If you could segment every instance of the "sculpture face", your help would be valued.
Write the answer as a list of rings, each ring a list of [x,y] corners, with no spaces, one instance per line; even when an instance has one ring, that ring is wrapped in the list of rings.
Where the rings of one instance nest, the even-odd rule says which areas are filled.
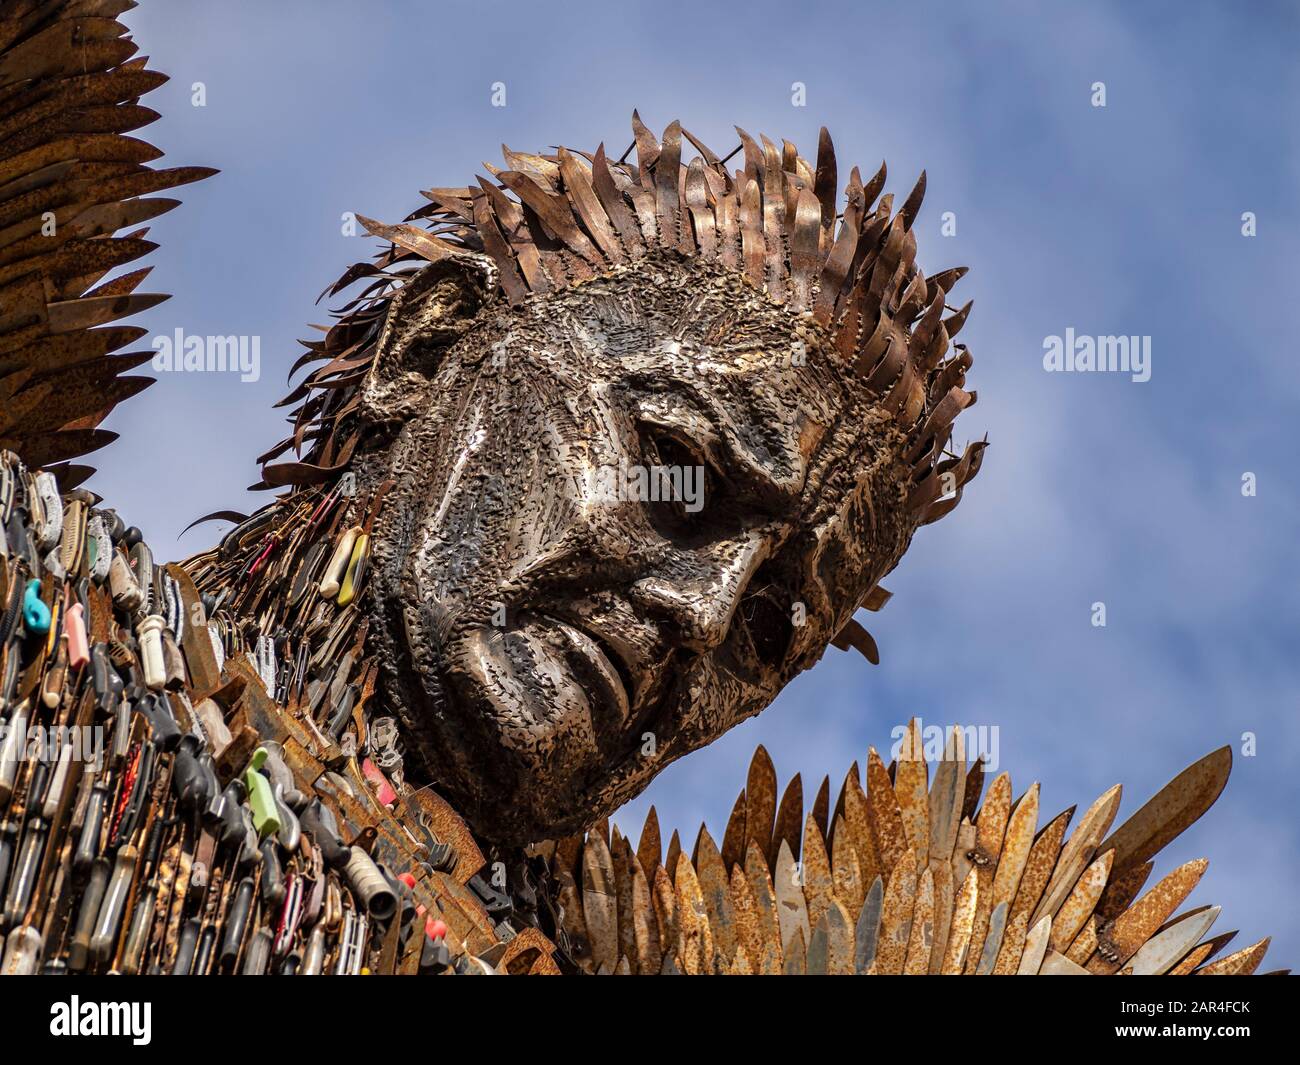
[[[499,842],[522,843],[580,829],[640,791],[661,768],[764,708],[791,677],[814,663],[866,593],[903,552],[912,529],[901,515],[905,474],[897,460],[898,435],[809,318],[777,305],[731,272],[667,253],[516,308],[476,304],[491,282],[465,267],[433,267],[391,314],[366,400],[371,418],[393,424],[397,434],[363,468],[370,482],[394,479],[375,537],[375,598],[388,690],[433,778],[482,833]]]
[[[330,292],[365,283],[303,360],[330,359],[295,390],[294,445],[302,460],[264,466],[265,484],[317,485],[349,466],[364,496],[391,485],[374,530],[366,649],[381,670],[380,704],[405,722],[408,772],[436,784],[487,841],[517,845],[580,831],[642,789],[661,768],[763,709],[795,674],[816,662],[829,642],[869,649],[869,637],[844,625],[905,551],[914,530],[948,513],[979,468],[983,442],[950,452],[952,420],[976,397],[962,388],[972,357],[955,339],[971,305],[943,317],[963,267],[925,276],[917,265],[915,223],[925,188],[924,173],[896,212],[883,167],[865,183],[853,168],[839,202],[836,154],[823,128],[813,165],[788,142],[756,141],[738,127],[745,168],[735,170],[674,121],[658,139],[633,115],[636,164],[594,153],[519,154],[503,148],[506,166],[470,186],[427,190],[429,203],[395,226],[356,216],[388,249],[347,271]]]

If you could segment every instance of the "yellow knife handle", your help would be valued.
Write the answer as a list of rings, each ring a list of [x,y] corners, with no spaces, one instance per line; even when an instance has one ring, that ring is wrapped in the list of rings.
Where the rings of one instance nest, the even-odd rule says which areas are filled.
[[[355,543],[338,598],[339,607],[347,606],[353,599],[360,584],[364,565],[368,556],[369,535],[363,532],[356,537]]]
[[[362,534],[361,526],[353,526],[344,533],[331,556],[318,589],[323,598],[331,599],[339,592],[342,580],[352,554],[356,538]]]

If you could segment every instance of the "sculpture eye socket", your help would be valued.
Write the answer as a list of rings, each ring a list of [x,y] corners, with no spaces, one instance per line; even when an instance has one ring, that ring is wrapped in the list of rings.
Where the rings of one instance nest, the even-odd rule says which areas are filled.
[[[651,525],[664,537],[676,541],[706,541],[720,537],[729,525],[727,518],[730,493],[726,480],[714,466],[703,449],[684,435],[672,434],[659,427],[643,427],[641,435],[641,452],[644,475],[650,491],[643,496],[645,511]]]

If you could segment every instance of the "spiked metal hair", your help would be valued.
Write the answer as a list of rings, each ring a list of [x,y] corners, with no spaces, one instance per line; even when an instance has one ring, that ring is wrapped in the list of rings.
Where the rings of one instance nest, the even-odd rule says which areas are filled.
[[[957,505],[962,486],[978,472],[984,442],[970,444],[959,457],[947,450],[954,418],[976,398],[962,387],[972,360],[964,345],[951,343],[966,321],[970,303],[944,319],[947,294],[967,270],[958,267],[925,278],[915,263],[915,222],[925,189],[924,173],[896,214],[892,195],[881,196],[887,174],[884,166],[864,185],[856,168],[850,173],[842,213],[836,210],[837,163],[829,134],[822,128],[815,168],[786,140],[781,147],[739,131],[745,166],[731,174],[715,153],[674,121],[658,141],[633,112],[633,131],[638,163],[609,160],[602,145],[593,153],[567,151],[542,156],[503,149],[507,168],[488,167],[496,181],[480,178],[474,187],[431,189],[423,193],[431,203],[394,226],[358,216],[368,230],[392,244],[373,264],[356,264],[328,291],[331,295],[366,277],[372,282],[294,368],[326,358],[282,404],[297,402],[294,433],[261,458],[264,462],[313,441],[303,460],[265,466],[263,487],[323,483],[345,468],[358,440],[347,418],[357,408],[360,384],[373,358],[389,299],[424,264],[468,252],[489,256],[496,267],[499,292],[511,303],[581,282],[659,250],[720,263],[739,272],[773,300],[810,315],[831,336],[842,360],[861,376],[908,437],[902,456],[914,468],[908,502],[920,525],[935,520]],[[683,164],[683,138],[700,154]]]

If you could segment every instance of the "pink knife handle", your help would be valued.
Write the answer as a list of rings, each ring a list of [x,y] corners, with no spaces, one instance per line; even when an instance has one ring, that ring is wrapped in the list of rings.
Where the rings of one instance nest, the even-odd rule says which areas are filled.
[[[68,664],[71,669],[80,669],[89,662],[89,647],[83,605],[75,602],[66,612],[64,618],[64,632],[68,642]]]

